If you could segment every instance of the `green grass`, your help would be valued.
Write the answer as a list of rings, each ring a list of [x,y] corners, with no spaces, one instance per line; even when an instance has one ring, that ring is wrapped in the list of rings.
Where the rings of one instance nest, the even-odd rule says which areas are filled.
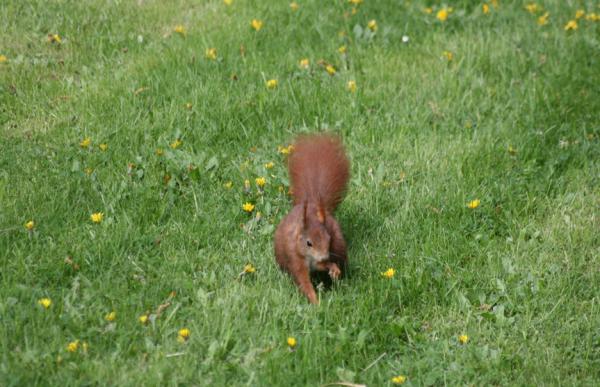
[[[434,18],[440,2],[365,0],[354,16],[347,1],[298,0],[299,9],[293,13],[287,2],[235,0],[229,8],[221,0],[137,1],[6,1],[0,5],[3,34],[0,53],[8,58],[0,67],[0,385],[315,385],[343,381],[377,386],[391,384],[392,376],[407,375],[407,385],[597,385],[600,381],[600,242],[598,234],[600,198],[600,23],[581,19],[575,32],[563,28],[579,9],[600,14],[595,1],[539,1],[551,15],[545,27],[518,2],[502,1],[485,16],[478,2],[454,1],[454,11],[444,24]],[[337,214],[349,245],[350,275],[331,290],[320,293],[321,306],[310,306],[273,262],[272,237],[275,226],[290,207],[285,159],[276,149],[291,142],[296,134],[324,130],[341,134],[352,161],[352,179],[347,197]],[[170,306],[144,326],[137,319],[168,301]],[[87,351],[67,352],[67,344],[75,340],[88,343]],[[186,344],[177,342],[178,329],[188,327],[192,333]],[[257,272],[237,278],[246,263],[255,265]],[[328,76],[319,59],[336,66],[336,75]],[[260,32],[249,28],[253,17],[265,21]],[[253,183],[261,175],[268,179],[262,194]],[[217,48],[218,60],[205,59],[206,48]],[[253,215],[242,212],[243,202],[257,204]],[[377,33],[364,32],[370,19],[377,19]],[[286,347],[288,335],[299,340],[295,352]],[[104,212],[103,223],[92,224],[90,214]],[[48,33],[59,33],[61,45],[48,43]],[[172,32],[179,23],[187,28],[186,37]],[[37,304],[45,296],[53,301],[48,310]],[[311,59],[308,71],[297,66],[301,58]],[[380,275],[390,267],[397,271],[392,280]],[[264,87],[267,79],[279,80],[275,90]],[[479,198],[482,204],[472,211],[465,204]],[[357,92],[347,91],[347,81],[356,80]],[[113,310],[118,315],[112,324],[103,317]],[[78,145],[86,136],[92,140],[89,149]],[[178,137],[183,144],[175,150],[168,146]],[[23,225],[31,219],[36,225],[31,233]],[[251,193],[244,191],[244,179],[251,180]],[[462,333],[470,338],[464,346],[457,341]],[[443,50],[454,53],[451,62],[443,58]],[[431,4],[435,9],[429,16],[422,9]]]

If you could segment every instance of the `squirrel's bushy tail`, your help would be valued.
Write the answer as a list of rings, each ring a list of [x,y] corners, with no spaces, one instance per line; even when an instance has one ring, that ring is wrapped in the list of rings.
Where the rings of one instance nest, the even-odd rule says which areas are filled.
[[[329,211],[333,211],[342,200],[349,178],[349,162],[346,156],[345,151],[340,139],[336,136],[328,134],[300,136],[294,144],[294,148],[288,160],[288,165],[291,181],[291,187],[294,204],[306,202],[317,202]]]

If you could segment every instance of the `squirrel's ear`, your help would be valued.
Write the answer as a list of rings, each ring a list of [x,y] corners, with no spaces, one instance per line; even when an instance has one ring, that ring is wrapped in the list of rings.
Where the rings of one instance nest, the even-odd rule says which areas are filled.
[[[325,212],[322,206],[319,206],[317,209],[317,217],[318,221],[322,224],[324,224],[325,220]]]
[[[303,204],[303,214],[302,218],[304,226],[305,228],[307,224],[307,204],[306,200]]]

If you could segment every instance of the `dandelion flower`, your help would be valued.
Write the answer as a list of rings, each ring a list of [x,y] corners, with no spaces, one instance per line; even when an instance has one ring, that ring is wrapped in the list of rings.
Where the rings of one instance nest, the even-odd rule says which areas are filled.
[[[578,25],[576,20],[571,20],[564,26],[564,30],[567,31],[572,30],[576,30],[578,29]]]
[[[249,213],[253,211],[255,207],[255,205],[251,203],[247,202],[242,205],[242,208],[244,211]]]
[[[180,34],[181,36],[185,36],[187,33],[187,32],[186,28],[182,25],[178,25],[174,27],[174,32]]]
[[[224,186],[227,189],[231,189],[233,186],[233,182],[231,181],[229,181],[225,183]]]
[[[547,11],[544,15],[540,16],[537,20],[537,24],[541,26],[548,24],[549,13]]]
[[[223,0],[224,4],[228,6],[231,6],[233,2],[233,0]]]
[[[355,5],[359,5],[364,2],[363,1],[363,0],[348,0],[349,3]]]
[[[50,298],[42,298],[38,300],[38,304],[47,309],[51,306],[52,302]]]
[[[145,324],[147,323],[149,318],[147,314],[146,314],[139,316],[138,320],[141,324]]]
[[[216,48],[207,48],[205,52],[205,55],[207,59],[212,60],[216,60],[217,58],[217,52]]]
[[[533,14],[540,10],[540,7],[535,3],[530,3],[525,6],[525,9],[529,12]]]
[[[278,85],[278,80],[276,79],[271,79],[266,82],[266,87],[269,89],[275,89]]]
[[[53,43],[60,44],[62,43],[62,41],[61,37],[57,34],[48,34],[48,39],[49,43]]]
[[[331,76],[335,75],[336,71],[335,67],[331,65],[327,65],[326,68],[327,73]]]
[[[449,62],[453,60],[453,53],[449,51],[443,51],[442,56]]]
[[[290,349],[294,349],[297,345],[297,340],[293,337],[288,337],[287,340],[287,344]]]
[[[357,87],[356,82],[357,81],[351,80],[347,82],[347,89],[351,92],[353,93],[356,92]]]
[[[299,5],[295,2],[291,2],[289,5],[291,10],[293,11],[297,11],[299,9]]]
[[[67,351],[72,353],[76,352],[79,348],[79,340],[76,340],[69,343],[68,344],[66,350],[67,348]]]
[[[439,10],[436,15],[436,18],[442,22],[444,22],[448,19],[449,13],[449,12],[447,8],[443,8]]]
[[[376,20],[373,19],[368,22],[367,26],[371,31],[375,32],[378,28],[378,26]]]
[[[384,272],[381,273],[381,275],[389,279],[393,278],[396,272],[395,269],[391,268],[390,268]]]
[[[253,273],[257,270],[256,269],[252,264],[246,264],[244,267],[243,272],[246,273]]]
[[[257,19],[253,19],[251,22],[251,27],[256,31],[257,31],[261,30],[263,26],[263,22],[262,21]]]
[[[111,312],[105,315],[105,319],[106,321],[111,322],[115,321],[116,317],[116,313],[115,311],[111,311]]]
[[[467,344],[469,340],[469,338],[466,334],[462,334],[458,336],[458,340],[460,343],[461,344]]]
[[[470,209],[474,209],[478,208],[480,204],[480,200],[479,199],[475,199],[467,203],[467,207]]]
[[[164,150],[160,148],[158,148],[155,150],[155,154],[158,156],[160,156],[164,155]]]
[[[35,224],[33,220],[29,220],[31,221],[26,222],[24,226],[28,231],[32,231],[35,226]]]
[[[484,3],[482,6],[482,10],[484,14],[488,14],[490,10],[490,8],[488,4]]]
[[[407,378],[405,375],[399,375],[392,378],[392,383],[395,384],[399,384],[397,385],[403,384],[406,382]]]
[[[102,212],[98,212],[96,213],[92,213],[90,216],[91,221],[95,223],[101,223],[103,220],[104,215]]]
[[[88,148],[91,144],[91,139],[89,137],[85,137],[80,143],[80,147],[84,148]]]
[[[182,141],[180,139],[176,139],[169,145],[172,149],[176,149],[178,148],[182,145]]]
[[[299,61],[299,66],[304,69],[308,69],[310,64],[310,63],[309,59],[305,58]]]
[[[347,50],[347,47],[344,45],[343,45],[338,48],[338,52],[341,54],[346,54]]]
[[[293,145],[288,145],[287,147],[283,147],[279,146],[278,149],[279,153],[283,154],[284,155],[288,155],[292,152],[294,148]]]
[[[185,108],[188,110],[191,110],[193,106],[192,103],[188,102],[185,104]]]
[[[178,331],[178,336],[181,337],[186,340],[189,339],[189,338],[191,334],[190,330],[187,328],[183,328]]]
[[[102,151],[106,151],[108,149],[108,145],[105,143],[101,143],[103,144],[99,144],[99,149]]]
[[[264,167],[267,169],[272,169],[274,167],[274,163],[272,162],[268,162],[264,164]]]
[[[4,63],[8,61],[8,58],[4,55],[0,55],[0,63]]]
[[[266,179],[263,177],[259,177],[255,179],[255,181],[256,185],[262,188],[263,187],[264,187],[266,183]]]
[[[577,10],[575,15],[575,19],[579,19],[583,17],[585,15],[585,11],[581,9],[580,9],[578,10]]]
[[[510,145],[509,145],[507,150],[509,154],[514,155],[517,153],[517,150]]]

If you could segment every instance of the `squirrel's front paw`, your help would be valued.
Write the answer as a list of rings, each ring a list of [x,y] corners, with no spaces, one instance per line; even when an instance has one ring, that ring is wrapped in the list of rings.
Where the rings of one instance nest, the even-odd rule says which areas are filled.
[[[339,279],[341,275],[341,271],[337,265],[338,264],[332,263],[329,267],[329,275],[332,280],[337,280]]]

